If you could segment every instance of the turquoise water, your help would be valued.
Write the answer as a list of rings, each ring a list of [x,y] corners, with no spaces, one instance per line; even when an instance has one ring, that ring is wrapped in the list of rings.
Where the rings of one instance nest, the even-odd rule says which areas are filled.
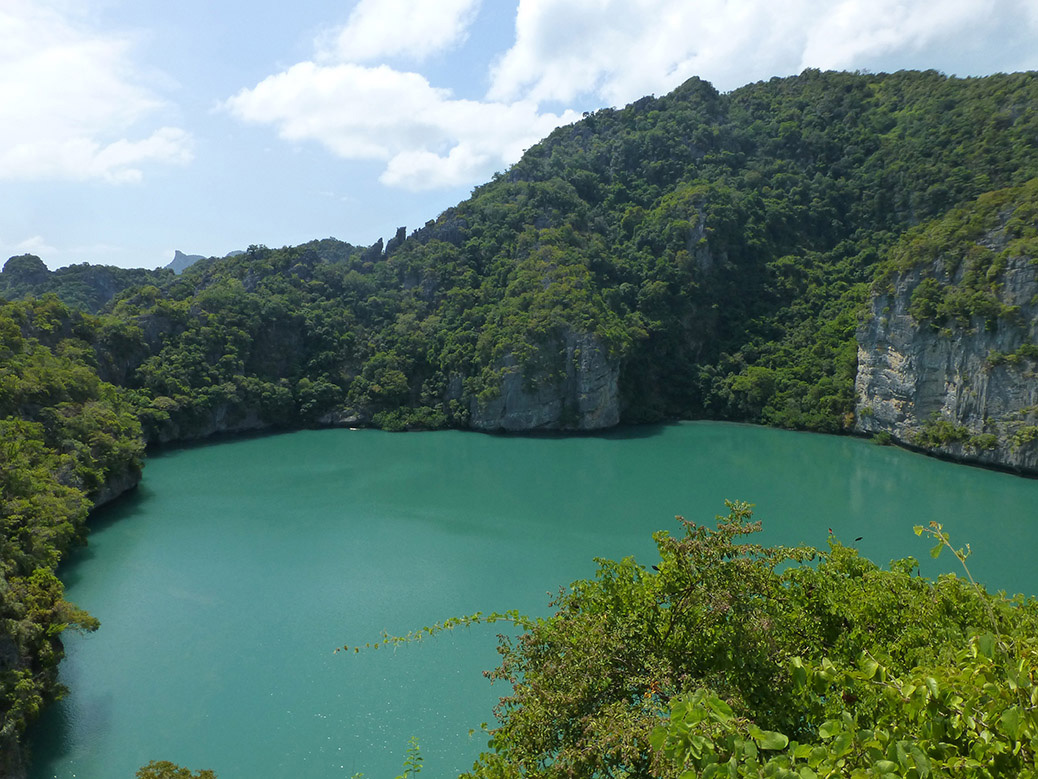
[[[397,776],[411,735],[420,739],[426,777],[446,777],[468,768],[487,740],[478,730],[506,689],[489,685],[480,672],[496,665],[496,627],[466,628],[399,649],[333,654],[337,646],[377,640],[384,630],[396,635],[453,615],[513,608],[546,615],[550,592],[594,571],[593,557],[635,556],[650,565],[655,559],[652,531],[676,528],[675,513],[701,523],[724,511],[725,498],[755,502],[765,542],[825,544],[828,528],[878,562],[914,554],[929,575],[953,569],[951,557],[933,563],[911,527],[938,518],[957,542],[972,544],[971,570],[988,588],[1038,593],[1038,481],[938,461],[865,441],[718,423],[689,423],[582,437],[503,437],[457,432],[405,434],[341,430],[310,431],[181,449],[151,458],[138,491],[95,518],[89,546],[61,570],[70,598],[102,620],[97,634],[69,636],[62,678],[73,693],[44,716],[35,731],[33,778],[128,778],[152,758],[215,771],[220,778]]]

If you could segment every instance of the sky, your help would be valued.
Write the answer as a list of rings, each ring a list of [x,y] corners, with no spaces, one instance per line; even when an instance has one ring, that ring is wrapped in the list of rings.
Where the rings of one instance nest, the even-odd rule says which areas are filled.
[[[278,247],[331,236],[363,246],[393,235],[399,225],[414,230],[461,200],[556,127],[578,120],[584,111],[627,104],[646,94],[663,95],[695,75],[726,91],[773,76],[795,75],[806,68],[875,71],[932,68],[958,77],[1038,68],[1038,0],[442,0],[0,0],[0,260],[23,253],[37,254],[52,268],[83,262],[153,268],[170,262],[175,248],[190,254],[221,255],[256,244]]]

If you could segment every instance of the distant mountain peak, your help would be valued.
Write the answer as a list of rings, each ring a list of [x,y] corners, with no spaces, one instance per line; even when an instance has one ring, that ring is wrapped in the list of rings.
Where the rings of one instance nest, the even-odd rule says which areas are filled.
[[[204,258],[204,255],[191,255],[185,254],[179,250],[175,250],[175,254],[173,260],[164,267],[173,270],[174,274],[179,274],[196,262]]]

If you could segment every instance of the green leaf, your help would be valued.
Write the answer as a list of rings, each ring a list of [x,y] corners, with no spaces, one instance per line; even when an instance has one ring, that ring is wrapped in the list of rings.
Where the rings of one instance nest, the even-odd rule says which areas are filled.
[[[930,692],[933,697],[937,698],[939,694],[939,690],[937,681],[934,677],[927,676],[924,680],[925,685]]]
[[[841,723],[836,720],[828,720],[819,727],[819,735],[824,741],[831,738],[842,730]]]
[[[913,528],[915,535],[920,536],[922,535],[924,528],[920,525],[915,525]]]
[[[720,722],[728,722],[734,716],[733,711],[729,705],[719,697],[712,695],[707,699],[707,703],[710,708],[717,716]]]
[[[793,670],[793,681],[796,687],[802,687],[806,686],[808,679],[808,674],[806,669],[802,666],[795,666]]]
[[[1000,721],[1006,734],[1013,740],[1017,740],[1022,719],[1022,714],[1018,706],[1014,706],[1004,711],[1000,718]]]
[[[906,742],[898,741],[895,745],[895,750],[897,759],[901,766],[908,768],[909,764],[908,754],[904,747]]]
[[[813,768],[818,768],[822,763],[828,759],[829,755],[829,751],[823,747],[819,746],[813,749],[811,754],[808,759],[809,766]]]
[[[788,737],[781,733],[773,731],[761,731],[755,738],[762,749],[773,750],[785,749],[789,742]]]
[[[834,753],[840,756],[846,755],[850,752],[854,742],[852,735],[848,733],[840,733],[834,740],[831,748]]]
[[[983,633],[978,638],[978,647],[981,655],[989,659],[993,659],[996,643],[996,639],[994,635],[990,633]]]
[[[943,548],[943,544],[939,541],[930,551],[931,558],[938,559],[940,555]]]
[[[919,773],[920,779],[924,779],[931,773],[931,765],[929,760],[918,746],[911,746],[910,752],[916,767]]]
[[[750,759],[756,759],[758,754],[756,745],[754,740],[748,740],[743,745],[743,752],[746,757]]]
[[[859,664],[867,680],[874,677],[879,667],[879,663],[874,659],[864,654]]]

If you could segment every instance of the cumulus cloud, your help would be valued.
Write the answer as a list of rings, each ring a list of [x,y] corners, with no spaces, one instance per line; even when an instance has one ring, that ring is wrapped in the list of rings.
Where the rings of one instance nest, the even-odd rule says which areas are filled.
[[[181,128],[167,127],[134,132],[141,122],[162,109],[165,103],[134,79],[133,41],[125,36],[93,33],[57,5],[41,0],[5,0],[0,10],[0,102],[8,111],[9,119],[0,124],[0,179],[100,179],[116,182],[137,181],[142,175],[141,166],[151,162],[182,163],[191,158],[190,137]]]
[[[139,181],[144,177],[139,165],[151,162],[182,163],[191,160],[190,139],[180,128],[162,127],[144,139],[133,141],[122,139],[108,143],[103,143],[86,136],[46,137],[18,141],[0,150],[0,177],[18,180],[43,179],[68,179],[75,180],[102,179],[112,183],[130,183]]]
[[[846,69],[867,58],[888,55],[897,51],[918,51],[934,43],[954,39],[965,32],[976,34],[978,27],[986,27],[995,14],[996,0],[945,0],[938,4],[889,0],[845,0],[822,15],[810,30],[805,43],[802,64],[825,69]]]
[[[921,64],[960,73],[961,51],[987,46],[984,59],[990,69],[1012,70],[1034,68],[1038,63],[1032,41],[1038,30],[1038,14],[1029,0],[946,0],[938,5],[926,0],[843,0],[823,5],[805,0],[743,0],[737,3],[712,0],[518,0],[515,43],[493,66],[490,99],[570,102],[583,95],[620,105],[647,93],[664,93],[695,74],[726,90],[774,75],[794,74],[807,67],[893,69]]]
[[[787,22],[789,5],[764,2],[729,3],[724,0],[706,0],[696,3],[673,0],[520,0],[516,14],[516,41],[494,67],[489,95],[493,98],[569,102],[581,96],[596,95],[613,104],[622,104],[645,94],[667,91],[692,75],[701,75],[708,64],[716,71],[747,66],[743,58],[775,60],[787,52],[792,25]]]
[[[346,25],[319,43],[319,59],[323,61],[350,62],[367,62],[389,57],[404,56],[418,61],[462,42],[477,13],[481,0],[360,0],[351,13]]]
[[[380,179],[386,185],[419,190],[473,183],[517,160],[524,149],[561,124],[574,121],[578,116],[572,111],[556,114],[539,112],[535,104],[525,100],[508,103],[455,99],[449,90],[433,87],[423,76],[382,66],[368,67],[355,64],[325,65],[305,61],[268,78],[251,89],[244,89],[225,103],[228,110],[243,121],[274,124],[282,138],[292,141],[317,141],[342,158],[380,160],[387,163]]]
[[[57,252],[56,248],[52,246],[40,235],[35,235],[16,244],[13,248],[13,254],[31,254],[39,256],[45,256]]]

